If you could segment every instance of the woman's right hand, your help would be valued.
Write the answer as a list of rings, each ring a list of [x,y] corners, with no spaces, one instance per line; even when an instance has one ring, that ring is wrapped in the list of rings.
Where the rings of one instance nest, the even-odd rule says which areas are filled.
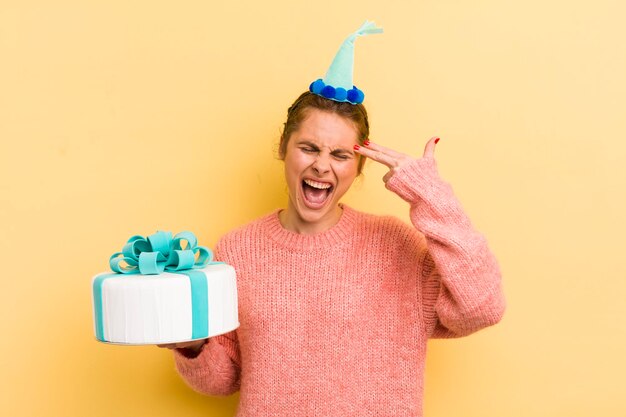
[[[199,354],[201,350],[205,343],[207,343],[208,339],[200,339],[202,340],[197,340],[186,342],[173,343],[165,344],[158,344],[157,346],[161,348],[174,349],[179,349],[183,350],[184,354],[187,356],[195,356]]]

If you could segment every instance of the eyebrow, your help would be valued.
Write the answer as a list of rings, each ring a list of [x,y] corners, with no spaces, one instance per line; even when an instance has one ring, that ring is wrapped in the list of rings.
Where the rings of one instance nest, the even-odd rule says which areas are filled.
[[[338,148],[331,151],[332,154],[345,153],[352,155],[355,153],[351,150],[340,148]]]
[[[343,148],[336,148],[331,150],[331,154],[346,153],[354,156],[354,152],[352,150]],[[318,145],[308,140],[301,140],[296,143],[299,145],[305,145],[316,149],[320,149]]]
[[[316,148],[320,148],[317,145],[310,141],[306,140],[301,140],[296,143],[299,145],[305,145]]]

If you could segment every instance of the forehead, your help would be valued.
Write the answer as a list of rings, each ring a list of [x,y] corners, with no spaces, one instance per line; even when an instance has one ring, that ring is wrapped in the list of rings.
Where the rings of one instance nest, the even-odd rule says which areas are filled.
[[[350,148],[357,143],[358,135],[358,131],[354,123],[350,120],[335,113],[314,109],[309,109],[305,118],[300,124],[299,129],[294,132],[291,138],[290,143],[295,144],[299,141],[309,141],[316,144],[321,147],[324,146],[332,148],[344,147],[345,148]]]

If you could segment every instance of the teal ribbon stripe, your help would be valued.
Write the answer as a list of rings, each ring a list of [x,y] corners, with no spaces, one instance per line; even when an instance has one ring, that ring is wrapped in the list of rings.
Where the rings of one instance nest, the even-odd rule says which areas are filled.
[[[108,279],[130,274],[154,275],[166,272],[175,272],[186,275],[189,279],[191,287],[192,309],[192,339],[208,337],[208,286],[206,275],[201,271],[196,270],[211,264],[219,264],[223,262],[212,262],[213,254],[211,250],[205,247],[197,245],[197,240],[194,234],[188,231],[179,233],[172,237],[171,232],[160,231],[145,238],[138,235],[132,236],[124,246],[121,252],[114,253],[109,260],[110,268],[115,272],[99,275],[93,280],[93,290],[96,338],[101,341],[106,342],[104,335],[104,326],[102,288],[104,282]]]

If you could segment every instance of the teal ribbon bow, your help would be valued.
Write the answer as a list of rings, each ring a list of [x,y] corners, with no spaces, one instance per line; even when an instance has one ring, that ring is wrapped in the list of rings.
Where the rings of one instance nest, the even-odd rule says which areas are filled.
[[[114,253],[110,258],[109,262],[111,269],[115,272],[125,274],[139,273],[147,275],[158,274],[168,271],[175,271],[202,268],[212,262],[213,254],[208,248],[197,245],[197,239],[193,233],[187,231],[178,233],[172,238],[172,232],[159,231],[145,238],[138,235],[132,236],[124,246],[121,252]],[[182,242],[186,242],[186,246],[183,248]]]

